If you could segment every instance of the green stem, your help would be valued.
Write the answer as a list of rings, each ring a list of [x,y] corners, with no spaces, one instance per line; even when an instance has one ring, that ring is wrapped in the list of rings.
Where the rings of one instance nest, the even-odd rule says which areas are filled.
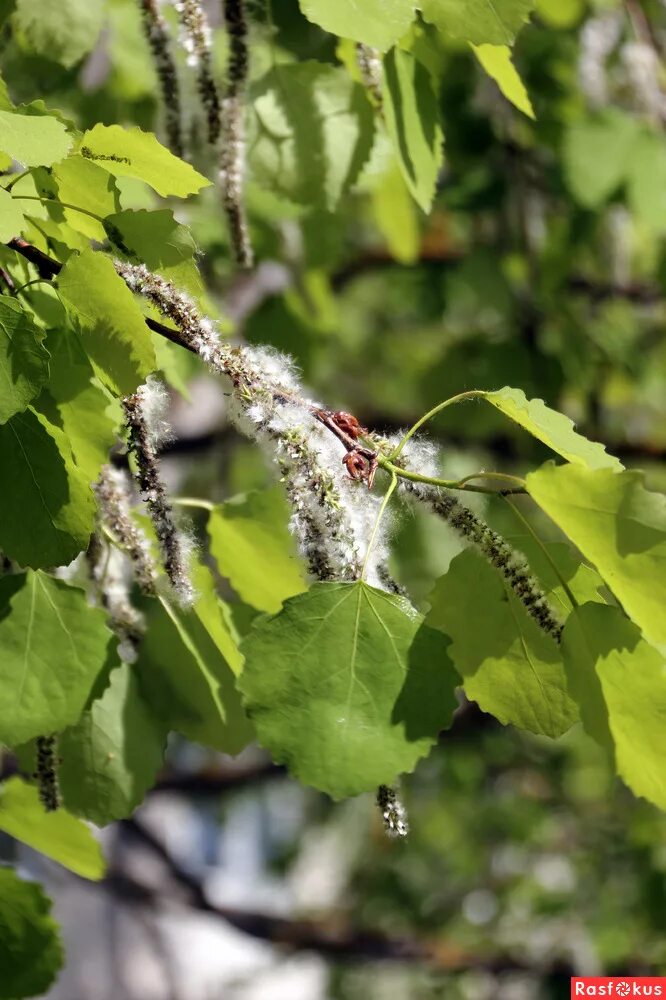
[[[576,609],[579,605],[569,586],[552,557],[547,547],[530,523],[517,506],[510,501],[508,497],[504,496],[505,501],[514,513],[526,528],[528,532],[540,548],[560,582],[565,593],[573,608]]]
[[[508,476],[498,473],[480,473],[473,476],[469,476],[462,480],[450,480],[427,476],[397,466],[388,458],[379,455],[378,464],[386,471],[400,478],[448,489],[487,494],[497,495],[498,490],[487,487],[469,485],[468,481],[478,476],[499,477],[504,481],[511,481],[515,483],[515,487],[500,491],[504,495],[525,494],[526,490],[524,481],[518,477]]]
[[[213,502],[201,499],[189,497],[183,497],[179,498],[172,498],[171,501],[174,505],[178,506],[203,509],[209,512],[213,512],[216,506]]]
[[[61,201],[53,198],[45,198],[37,196],[21,195],[14,195],[15,200],[30,200],[37,201],[44,204],[54,204],[80,213],[90,217],[101,223],[104,221],[103,217],[93,212],[70,203]]]
[[[15,288],[12,294],[15,296],[22,292],[28,287],[37,283],[45,283],[49,284],[51,283],[50,279],[38,277],[30,280],[19,286]]]
[[[4,189],[7,191],[11,191],[12,187],[21,179],[26,176],[31,172],[29,170],[25,170],[14,175]]]
[[[384,496],[376,518],[368,545],[361,572],[361,580],[365,580],[369,559],[375,544],[376,538],[380,523],[384,514],[390,498],[397,486],[397,478],[396,474],[392,472],[389,486]]]
[[[443,410],[448,407],[464,400],[483,397],[487,394],[481,390],[471,390],[459,394],[444,401],[433,408],[421,417],[406,433],[396,448],[389,457],[393,461],[399,456],[408,442],[423,425]]]

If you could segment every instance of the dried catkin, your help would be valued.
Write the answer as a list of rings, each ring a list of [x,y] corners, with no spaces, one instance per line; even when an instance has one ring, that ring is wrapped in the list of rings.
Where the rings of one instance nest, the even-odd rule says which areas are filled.
[[[180,90],[175,62],[171,50],[171,42],[167,25],[159,8],[159,0],[138,0],[143,16],[144,32],[152,53],[161,92],[168,144],[173,153],[181,158],[184,154],[182,131]]]
[[[46,811],[51,812],[57,810],[61,804],[58,776],[57,736],[53,735],[36,737],[36,768],[34,777],[38,784],[39,797]]]
[[[356,43],[356,57],[362,81],[377,111],[381,113],[383,106],[382,84],[383,74],[383,67],[381,53],[376,49],[362,43]]]
[[[195,596],[189,573],[190,541],[177,526],[167,492],[160,475],[157,453],[158,444],[163,439],[164,423],[161,407],[163,391],[152,380],[122,402],[129,433],[129,449],[136,461],[136,477],[140,492],[148,507],[160,548],[165,571],[179,603],[183,606],[192,605]]]
[[[208,142],[215,147],[220,136],[221,124],[221,104],[217,85],[214,77],[211,44],[211,32],[206,13],[199,0],[180,0],[176,5],[180,20],[182,44],[187,54],[187,63],[197,71],[197,87],[200,99],[206,115]]]
[[[247,37],[248,33],[246,15],[243,0],[223,0],[224,20],[229,40],[229,56],[224,97],[222,104],[222,141],[220,163],[220,179],[224,207],[228,222],[231,246],[238,267],[251,268],[254,262],[254,255],[250,239],[244,200],[244,181],[246,148],[244,110],[244,98],[249,66]]]
[[[539,583],[530,572],[527,561],[523,555],[512,548],[510,544],[452,495],[435,486],[406,481],[402,485],[408,494],[430,507],[434,513],[441,517],[464,538],[475,545],[479,552],[498,570],[539,627],[556,641],[560,641],[563,627],[554,614]]]

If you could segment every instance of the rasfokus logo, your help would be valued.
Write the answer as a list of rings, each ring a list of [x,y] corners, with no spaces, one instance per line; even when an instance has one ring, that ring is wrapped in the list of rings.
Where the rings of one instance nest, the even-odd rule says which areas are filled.
[[[662,997],[666,1000],[666,977],[573,977],[571,981],[571,997],[604,997],[608,998],[649,997]]]

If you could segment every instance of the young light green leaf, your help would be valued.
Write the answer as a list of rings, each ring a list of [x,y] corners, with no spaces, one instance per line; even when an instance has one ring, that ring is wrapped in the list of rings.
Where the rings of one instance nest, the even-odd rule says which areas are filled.
[[[220,573],[228,578],[234,589],[245,602],[260,610],[275,613],[286,599],[302,592],[306,589],[304,568],[298,557],[293,537],[288,530],[289,511],[282,488],[276,487],[265,491],[255,491],[233,499],[215,508],[210,516],[208,524],[211,552],[217,563]]]
[[[56,190],[56,195],[60,201],[74,205],[86,211],[78,211],[68,208],[62,208],[63,217],[72,228],[90,238],[102,243],[107,236],[103,224],[88,213],[99,216],[102,220],[109,215],[118,211],[120,207],[118,190],[114,179],[105,169],[80,155],[72,155],[53,166],[52,177]]]
[[[68,439],[76,465],[80,468],[88,483],[96,482],[102,465],[108,460],[109,452],[117,439],[121,424],[121,411],[119,406],[99,383],[93,380],[94,374],[78,337],[69,329],[57,329],[49,332],[45,342],[50,355],[50,377],[48,386],[35,403],[35,408],[46,415],[52,423],[60,427]]]
[[[4,423],[17,413],[23,411],[38,392],[49,376],[49,355],[42,342],[44,334],[17,302],[3,296],[0,300],[0,423]]]
[[[133,392],[156,367],[155,353],[140,309],[128,288],[116,272],[111,261],[102,254],[88,250],[70,257],[58,277],[58,290],[73,326],[80,333],[83,345],[93,364],[97,375],[115,394],[124,396]]]
[[[169,196],[186,197],[197,192],[211,183],[189,164],[175,156],[157,140],[153,134],[136,127],[125,129],[118,125],[97,125],[83,134],[80,147],[81,154],[114,175],[135,177],[147,183],[159,194],[165,197]]]
[[[38,0],[16,0],[16,7],[13,17],[13,21],[21,47],[32,53],[57,62],[69,69],[92,50],[102,28],[105,5],[103,0],[58,0],[58,4],[45,4]]]
[[[618,773],[633,792],[666,810],[666,773],[664,766],[666,751],[666,659],[641,637],[640,629],[626,618],[618,608],[589,603],[578,609],[565,629],[563,647],[569,674],[581,699],[581,715],[588,731],[605,745],[612,741]]]
[[[275,617],[258,619],[241,647],[247,661],[239,684],[260,742],[301,781],[337,798],[353,795],[393,782],[399,773],[411,771],[432,746],[440,730],[450,724],[455,704],[454,689],[459,680],[447,657],[445,640],[435,631],[422,625],[422,620],[405,601],[362,584],[316,584],[306,593],[290,599]]]
[[[477,44],[490,43],[497,45],[510,45],[534,8],[537,0],[421,0],[420,6],[425,20],[433,24],[445,34]]]
[[[0,578],[0,741],[10,746],[23,743],[41,734],[62,730],[79,719],[96,678],[104,665],[111,634],[106,626],[104,611],[89,607],[84,592],[44,573],[30,571],[21,579],[22,585],[18,590],[16,577]]]
[[[26,204],[13,199],[10,193],[2,188],[0,188],[0,242],[5,243],[9,242],[13,237],[20,235],[26,225],[23,210],[21,206]]]
[[[36,787],[27,784],[18,777],[14,777],[0,785],[0,830],[44,854],[84,878],[94,880],[103,878],[105,871],[105,863],[101,848],[88,827],[81,821],[62,808],[50,813],[45,812]]]
[[[666,643],[666,497],[644,489],[642,473],[634,471],[613,472],[609,469],[587,469],[572,465],[558,467],[548,463],[526,477],[527,490],[536,502],[574,543],[598,571],[630,616],[642,629],[647,640],[656,644]]]
[[[530,118],[534,119],[535,115],[530,98],[523,82],[512,60],[511,51],[508,46],[487,44],[477,45],[472,44],[472,48],[482,67],[491,78],[495,80],[504,96],[517,108]]]
[[[414,19],[415,0],[365,0],[360,4],[352,0],[342,0],[333,4],[328,0],[300,0],[302,10],[307,18],[329,32],[385,51],[403,36]]]
[[[372,188],[371,192],[373,213],[375,224],[386,241],[389,251],[398,262],[409,265],[414,263],[418,259],[420,244],[420,229],[415,206],[399,166],[396,160]]]
[[[0,1000],[17,1000],[45,993],[53,983],[64,962],[64,954],[57,923],[50,915],[51,901],[38,883],[22,881],[11,868],[0,868],[0,971]]]
[[[437,583],[430,597],[431,607],[425,623],[443,632],[452,639],[449,654],[458,672],[463,676],[466,695],[501,722],[554,738],[566,732],[577,719],[577,710],[568,693],[564,667],[557,643],[537,626],[513,592],[507,589],[498,573],[474,550],[466,549],[453,559],[447,572]]]
[[[62,763],[59,770],[60,786],[64,802],[69,810],[100,825],[128,816],[143,799],[163,761],[167,731],[165,725],[154,715],[148,702],[142,696],[134,669],[126,663],[112,671],[109,688],[83,714],[78,723],[61,734],[58,743]]]
[[[435,191],[436,183],[443,156],[443,136],[439,119],[439,103],[430,75],[421,63],[410,53],[394,47],[385,58],[383,83],[384,113],[387,128],[405,181],[412,195],[424,212],[429,212]]]
[[[141,645],[137,670],[142,691],[151,708],[166,727],[179,731],[192,740],[232,754],[239,753],[253,737],[252,729],[242,708],[234,677],[240,669],[240,659],[220,606],[215,609],[216,617],[211,618],[211,602],[205,595],[188,613],[174,608],[165,601],[146,602],[147,632]],[[199,586],[205,581],[200,573],[196,579]]]
[[[275,66],[254,87],[251,95],[253,115],[248,145],[250,166],[257,181],[277,194],[297,203],[333,210],[341,197],[356,181],[372,147],[375,115],[362,86],[354,82],[342,68],[309,61]]]
[[[522,390],[505,387],[499,390],[485,393],[483,398],[497,409],[570,462],[593,469],[607,468],[621,471],[622,465],[618,459],[606,453],[604,445],[590,441],[575,431],[573,423],[568,417],[550,408],[540,399],[528,399]]]
[[[13,112],[0,110],[0,149],[24,165],[29,167],[50,165],[66,156],[71,144],[71,139],[64,124],[54,117],[47,115],[38,115],[22,114],[19,109]]]
[[[67,564],[87,545],[94,526],[95,506],[94,497],[84,474],[75,464],[69,443],[60,429],[31,407],[23,413],[17,414],[0,427],[0,467],[11,470],[11,476],[0,491],[0,549],[22,566],[37,568]]]
[[[634,147],[640,128],[637,119],[617,109],[611,107],[591,117],[573,124],[565,135],[563,154],[564,168],[569,188],[580,204],[589,209],[598,209],[625,181],[629,164],[634,154]]]

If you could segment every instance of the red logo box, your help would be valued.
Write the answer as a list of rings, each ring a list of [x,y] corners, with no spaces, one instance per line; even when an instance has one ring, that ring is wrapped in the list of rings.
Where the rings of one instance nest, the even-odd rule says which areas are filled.
[[[622,999],[636,997],[662,997],[666,1000],[666,977],[572,977],[570,998],[587,998],[592,997],[615,998]]]

